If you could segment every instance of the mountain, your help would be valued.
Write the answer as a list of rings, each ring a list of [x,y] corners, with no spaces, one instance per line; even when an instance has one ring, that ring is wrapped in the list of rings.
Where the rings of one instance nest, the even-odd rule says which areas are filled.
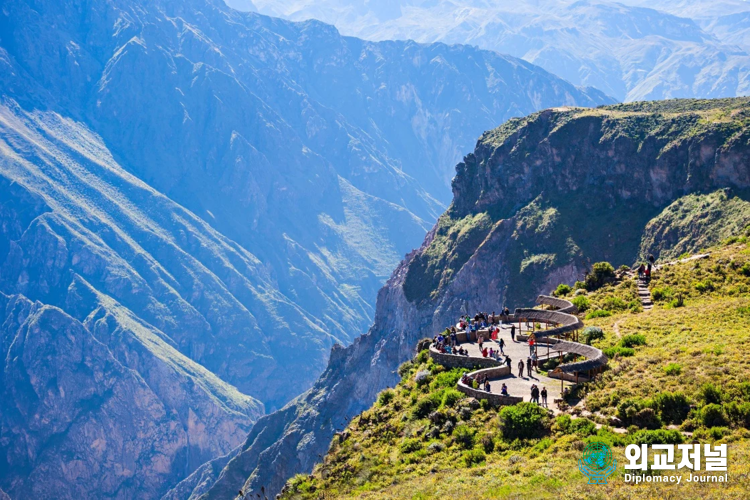
[[[331,346],[350,343],[373,319],[375,294],[399,259],[416,246],[445,205],[452,164],[490,124],[553,105],[594,105],[613,101],[597,90],[580,89],[524,61],[465,46],[403,42],[374,43],[341,36],[333,27],[317,22],[295,23],[232,10],[215,0],[20,0],[4,3],[0,13],[0,284],[2,379],[0,394],[0,490],[12,498],[157,498],[208,461],[237,450],[256,420],[308,389],[326,366]]]
[[[607,260],[616,266],[634,264],[642,251],[653,251],[657,260],[672,256],[658,235],[677,203],[685,204],[684,218],[702,221],[705,233],[722,237],[722,226],[733,225],[733,216],[749,217],[745,207],[750,195],[750,146],[750,98],[714,100],[680,100],[626,104],[589,109],[567,108],[550,109],[508,122],[482,136],[474,152],[459,163],[453,185],[454,200],[429,233],[420,249],[408,254],[379,293],[374,326],[347,348],[333,348],[328,367],[312,389],[277,413],[260,418],[239,451],[218,474],[207,464],[200,472],[203,483],[183,498],[225,499],[242,487],[250,493],[265,489],[275,495],[293,474],[309,472],[327,450],[335,431],[343,429],[351,418],[370,407],[380,390],[398,383],[397,367],[412,357],[418,340],[444,328],[465,312],[499,310],[504,304],[511,308],[532,303],[540,292],[548,293],[559,284],[580,281],[595,262]],[[691,252],[717,242],[709,236],[689,244],[678,236],[681,251]],[[696,202],[695,197],[709,196],[712,201]],[[675,232],[684,234],[684,228],[674,227]]]
[[[4,94],[26,110],[47,109],[82,123],[95,132],[125,170],[187,209],[258,260],[256,267],[278,293],[278,298],[245,297],[238,300],[255,318],[234,326],[218,315],[202,325],[206,333],[193,336],[221,338],[245,330],[252,341],[179,348],[227,381],[275,409],[306,388],[322,370],[331,344],[348,342],[371,323],[375,293],[401,256],[414,247],[444,206],[452,164],[491,123],[556,104],[595,105],[609,100],[599,92],[580,90],[526,62],[471,48],[396,42],[374,43],[342,37],[332,28],[317,22],[295,23],[234,11],[217,1],[102,2],[91,0],[69,0],[62,2],[14,2],[6,7],[0,22],[5,65]],[[180,337],[187,325],[177,320],[166,334]],[[283,379],[294,365],[295,383]],[[256,300],[262,311],[247,306]],[[268,383],[256,384],[260,373]]]
[[[726,35],[722,30],[737,33],[745,27],[725,27],[741,21],[735,18],[724,20],[709,30],[710,19],[693,20],[689,15],[709,15],[722,9],[697,8],[705,2],[686,2],[695,8],[686,8],[683,2],[607,2],[592,0],[537,0],[530,2],[489,2],[482,0],[406,0],[387,2],[353,2],[342,0],[313,1],[309,0],[255,0],[254,7],[261,12],[296,20],[317,19],[334,24],[346,34],[373,40],[408,39],[424,42],[466,43],[522,58],[578,85],[593,86],[622,101],[690,97],[731,97],[750,93],[750,48],[736,46],[736,37]],[[740,9],[746,2],[728,2],[725,14],[750,11],[750,8]],[[670,12],[658,10],[663,4]]]

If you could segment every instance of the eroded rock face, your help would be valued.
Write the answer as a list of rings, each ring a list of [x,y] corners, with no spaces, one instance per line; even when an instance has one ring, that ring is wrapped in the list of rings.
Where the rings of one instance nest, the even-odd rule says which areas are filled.
[[[4,472],[0,485],[13,498],[155,498],[176,480],[188,474],[205,460],[228,451],[240,441],[258,415],[259,408],[253,400],[214,378],[197,376],[201,368],[183,357],[172,347],[162,343],[158,349],[146,343],[161,343],[124,319],[115,317],[122,312],[106,313],[103,308],[85,325],[58,308],[29,300],[19,295],[9,296],[0,294],[0,311],[4,320],[0,332],[0,351],[4,360],[0,376],[0,464]],[[111,344],[120,351],[114,353],[104,340],[113,333],[121,337],[119,342]]]
[[[210,487],[205,484],[182,498],[228,498],[243,484],[247,491],[259,492],[261,485],[275,494],[292,474],[309,472],[320,455],[324,454],[335,431],[356,414],[371,406],[379,391],[397,382],[397,367],[413,356],[413,348],[421,337],[431,337],[462,314],[531,304],[538,293],[547,292],[559,283],[582,279],[592,262],[608,260],[617,265],[634,263],[644,240],[653,243],[647,226],[667,205],[694,192],[731,188],[742,194],[750,184],[748,133],[749,99],[712,101],[683,101],[626,105],[594,110],[551,110],[509,122],[483,136],[474,152],[457,167],[453,204],[427,236],[421,248],[407,256],[378,295],[375,323],[368,333],[346,348],[334,348],[327,369],[312,389],[283,410],[260,419],[242,448]],[[736,117],[732,124],[708,119],[716,115]],[[745,205],[736,201],[725,213],[730,216]]]

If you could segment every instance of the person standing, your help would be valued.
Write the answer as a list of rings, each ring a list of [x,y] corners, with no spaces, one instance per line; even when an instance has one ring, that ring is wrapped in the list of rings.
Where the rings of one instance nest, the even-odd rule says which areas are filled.
[[[524,364],[523,360],[519,360],[518,367],[519,377],[523,379]]]
[[[513,341],[515,342],[515,324],[511,325],[511,332],[510,332],[512,340]]]
[[[505,344],[504,339],[500,338],[498,342],[499,348],[501,353],[504,355],[504,348]]]
[[[548,395],[546,387],[543,387],[541,392],[542,404],[545,408],[548,407],[547,398]]]
[[[531,394],[532,402],[539,404],[539,396],[540,394],[538,386],[534,385],[533,385],[531,390]]]
[[[530,378],[532,375],[532,362],[531,357],[527,357],[526,367],[527,369],[527,374]]]

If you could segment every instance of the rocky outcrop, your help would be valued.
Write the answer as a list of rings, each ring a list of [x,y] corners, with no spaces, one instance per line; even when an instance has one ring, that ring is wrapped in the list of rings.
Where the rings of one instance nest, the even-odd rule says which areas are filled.
[[[0,373],[0,464],[3,471],[0,486],[14,498],[157,498],[169,485],[189,473],[204,461],[236,446],[258,415],[260,409],[255,401],[232,388],[182,356],[155,332],[150,332],[112,304],[110,313],[103,307],[84,324],[55,307],[31,301],[21,296],[0,295],[0,311],[4,320],[0,332],[0,352],[4,361]],[[108,345],[106,340],[114,334],[120,339]]]
[[[692,192],[730,187],[740,190],[750,187],[747,117],[750,110],[750,99],[710,101],[675,101],[600,108],[595,110],[567,109],[550,110],[508,123],[482,137],[474,153],[458,166],[452,206],[427,236],[421,248],[407,256],[378,295],[374,327],[348,347],[333,349],[328,368],[312,389],[283,410],[259,420],[248,439],[211,487],[203,488],[191,498],[229,498],[243,485],[247,491],[256,492],[263,486],[275,494],[292,474],[309,472],[319,456],[325,452],[334,433],[350,418],[371,405],[379,391],[398,382],[397,367],[414,356],[413,348],[422,337],[430,337],[464,313],[529,303],[541,292],[547,292],[556,284],[548,281],[549,274],[570,281],[582,278],[591,262],[608,260],[617,265],[635,261],[647,223],[671,202]],[[736,117],[736,121],[712,120],[714,116]]]

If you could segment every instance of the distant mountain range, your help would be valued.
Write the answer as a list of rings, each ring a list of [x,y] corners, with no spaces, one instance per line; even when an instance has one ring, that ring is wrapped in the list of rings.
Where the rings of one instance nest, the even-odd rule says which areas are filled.
[[[622,2],[553,0],[536,0],[519,2],[476,0],[395,0],[380,2],[337,0],[253,0],[254,5],[227,0],[239,8],[250,9],[295,20],[318,19],[334,24],[345,34],[373,40],[412,39],[421,42],[465,43],[520,57],[578,85],[593,86],[623,101],[685,97],[730,97],[750,94],[750,4],[741,0],[710,2],[695,0],[626,0]]]
[[[404,42],[368,42],[343,36],[320,21],[297,23],[232,10],[219,0],[18,0],[4,3],[0,15],[0,345],[3,362],[0,380],[0,491],[19,498],[156,498],[206,461],[235,449],[261,414],[278,408],[309,388],[325,367],[333,344],[348,344],[371,325],[377,291],[403,255],[416,247],[447,204],[454,164],[474,145],[481,132],[515,116],[560,105],[592,106],[614,101],[600,91],[575,86],[525,61],[466,46]]]

